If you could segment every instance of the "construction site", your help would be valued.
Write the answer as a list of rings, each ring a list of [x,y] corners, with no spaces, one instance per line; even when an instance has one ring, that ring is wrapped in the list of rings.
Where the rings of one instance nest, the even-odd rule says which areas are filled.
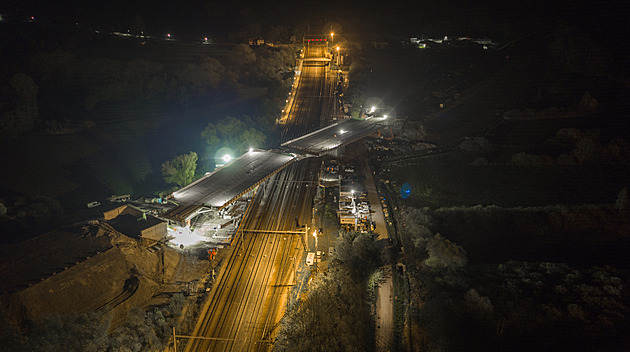
[[[109,210],[103,212],[103,217],[49,232],[26,241],[5,246],[0,249],[0,254],[4,259],[0,265],[0,273],[5,279],[0,284],[0,301],[11,321],[22,324],[56,314],[62,315],[91,312],[111,315],[111,330],[123,323],[129,311],[134,308],[145,308],[167,303],[173,294],[195,295],[203,292],[211,284],[213,268],[218,265],[223,254],[219,249],[231,239],[247,202],[236,202],[233,206],[219,213],[209,211],[198,218],[194,228],[184,228],[188,236],[179,236],[177,232],[185,232],[180,227],[173,225],[153,214],[158,213],[155,206],[141,208],[142,204],[110,204]],[[182,244],[194,236],[196,241]]]

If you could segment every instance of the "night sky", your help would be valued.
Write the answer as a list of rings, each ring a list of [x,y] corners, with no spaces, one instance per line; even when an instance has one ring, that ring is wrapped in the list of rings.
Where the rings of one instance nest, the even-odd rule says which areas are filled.
[[[351,30],[382,35],[403,35],[431,31],[454,32],[453,35],[491,35],[501,31],[505,26],[513,26],[522,31],[540,29],[559,20],[565,20],[602,39],[621,40],[630,32],[624,21],[628,18],[630,4],[624,0],[602,1],[523,1],[457,1],[453,0],[439,1],[337,1],[299,2],[274,2],[245,0],[225,1],[192,0],[182,1],[116,0],[110,1],[50,0],[9,0],[0,9],[4,13],[19,13],[25,16],[32,14],[41,20],[55,18],[97,26],[112,27],[120,30],[142,22],[148,32],[178,31],[187,35],[195,35],[211,31],[220,35],[253,22],[271,25],[307,25],[314,32],[324,24],[333,21]]]

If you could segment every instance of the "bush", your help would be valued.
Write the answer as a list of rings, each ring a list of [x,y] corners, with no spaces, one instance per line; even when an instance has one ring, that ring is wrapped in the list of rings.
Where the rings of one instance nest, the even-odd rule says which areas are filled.
[[[366,292],[366,286],[364,281],[357,281],[349,268],[345,265],[339,263],[332,267],[326,275],[320,274],[311,282],[306,298],[298,303],[283,319],[274,346],[274,351],[289,351],[293,352],[306,351],[373,351],[374,331],[374,325],[370,315]]]
[[[98,312],[93,312],[61,316],[57,314],[46,317],[41,321],[33,322],[29,332],[23,335],[5,319],[0,319],[6,329],[1,330],[0,337],[0,351],[39,351],[46,352],[61,351],[65,352],[130,351],[134,352],[163,350],[167,347],[172,336],[172,329],[181,314],[185,299],[182,294],[175,294],[168,305],[148,311],[139,308],[135,308],[129,311],[126,322],[110,334],[111,315]]]
[[[274,346],[274,351],[370,351],[374,349],[374,324],[370,314],[368,289],[374,286],[380,275],[373,275],[373,283],[369,283],[367,278],[372,276],[377,264],[378,253],[371,234],[351,232],[343,235],[336,245],[335,258],[329,265],[328,273],[317,275],[309,284],[309,288],[304,300],[300,301],[287,313],[282,321]]]

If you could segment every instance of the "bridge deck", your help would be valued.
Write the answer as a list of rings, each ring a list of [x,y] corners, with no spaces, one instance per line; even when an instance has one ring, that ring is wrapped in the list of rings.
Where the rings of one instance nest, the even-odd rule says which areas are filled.
[[[227,205],[234,200],[240,197],[280,170],[298,158],[294,155],[275,151],[256,150],[244,154],[234,160],[230,163],[220,168],[172,194],[171,200],[180,205],[166,213],[163,217],[183,222],[188,219],[203,206],[211,206],[219,209]]]
[[[329,62],[333,59],[330,58],[320,57],[306,57],[302,59],[302,61],[309,62]]]
[[[290,141],[285,142],[280,146],[319,156],[323,155],[334,149],[351,143],[364,137],[369,136],[383,127],[379,120],[372,119],[368,120],[362,120],[348,119],[326,127]]]

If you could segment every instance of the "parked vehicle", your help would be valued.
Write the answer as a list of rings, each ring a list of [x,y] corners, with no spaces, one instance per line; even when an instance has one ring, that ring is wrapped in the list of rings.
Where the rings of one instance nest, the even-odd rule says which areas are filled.
[[[115,202],[125,202],[130,200],[130,195],[128,194],[124,195],[116,196],[118,195],[113,195],[108,198],[108,201]]]
[[[315,253],[313,252],[309,252],[307,255],[306,261],[306,265],[312,266],[314,263],[315,257]]]

